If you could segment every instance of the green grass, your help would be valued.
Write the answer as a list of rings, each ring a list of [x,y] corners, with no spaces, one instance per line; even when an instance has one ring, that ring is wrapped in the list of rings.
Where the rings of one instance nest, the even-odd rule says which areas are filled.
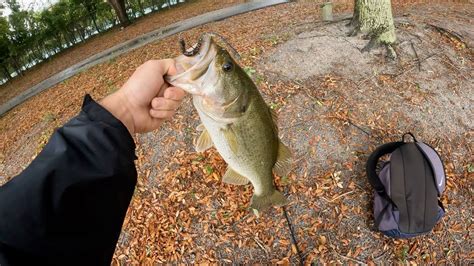
[[[470,163],[467,165],[467,169],[468,173],[473,173],[474,171],[474,165]]]
[[[44,114],[42,120],[47,123],[51,122],[55,120],[56,120],[56,116],[52,113],[50,112],[48,112]]]
[[[243,68],[245,69],[244,70],[247,75],[252,78],[256,72],[256,70],[254,68],[247,66]]]
[[[214,171],[215,170],[211,167],[213,166],[207,165],[206,164],[205,168],[204,168],[207,175],[211,175]]]
[[[273,102],[269,104],[269,106],[272,110],[276,110],[280,107],[279,104],[275,103],[273,103]]]
[[[400,252],[399,257],[400,262],[406,263],[409,255],[408,253],[409,249],[409,247],[405,245]]]

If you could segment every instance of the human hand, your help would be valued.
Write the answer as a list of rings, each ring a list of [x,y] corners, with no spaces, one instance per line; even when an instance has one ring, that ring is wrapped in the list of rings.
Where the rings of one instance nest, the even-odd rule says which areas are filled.
[[[121,89],[103,99],[100,104],[110,112],[124,124],[131,134],[148,132],[157,129],[166,120],[172,117],[186,94],[182,89],[170,86],[164,80],[163,76],[176,74],[175,64],[173,59],[166,59],[164,60],[150,60],[138,67]]]

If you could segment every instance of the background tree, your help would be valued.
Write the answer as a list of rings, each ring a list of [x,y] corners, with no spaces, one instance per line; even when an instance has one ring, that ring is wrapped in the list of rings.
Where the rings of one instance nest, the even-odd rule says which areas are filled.
[[[94,27],[98,33],[102,32],[98,25],[97,20],[97,11],[101,1],[97,0],[72,0],[73,6],[80,9],[80,7],[84,8],[85,14],[90,20],[94,26]]]
[[[140,13],[140,16],[144,16],[146,13],[146,9],[143,4],[141,0],[128,0],[129,7],[131,8],[134,18],[138,12],[139,15]]]
[[[50,8],[52,9],[47,9],[43,11],[39,14],[39,19],[42,29],[40,30],[45,47],[46,51],[45,52],[50,56],[58,52],[66,46],[64,39],[63,41],[63,36],[60,30],[63,26],[65,24],[62,16],[58,16],[57,12],[61,11],[56,9]]]
[[[376,45],[384,45],[387,49],[389,57],[394,58],[397,56],[392,46],[396,40],[395,29],[392,12],[391,4],[391,0],[355,0],[354,7],[354,14],[350,26],[353,27],[351,34],[353,36],[361,32],[365,34],[371,39],[363,51],[368,51]]]
[[[28,15],[27,11],[20,10],[20,6],[16,0],[7,0],[6,2],[10,9],[11,13],[8,18],[10,27],[9,34],[9,39],[13,45],[9,46],[10,58],[11,64],[15,71],[18,75],[22,75],[22,69],[25,63],[24,59],[29,43],[28,44],[30,34],[28,28],[28,21],[27,19]]]
[[[120,22],[120,24],[122,27],[126,27],[131,24],[130,20],[126,11],[125,4],[125,0],[107,0],[108,2],[113,8]]]
[[[116,25],[118,20],[117,21],[117,17],[114,12],[114,11],[111,7],[107,2],[102,0],[97,0],[100,2],[98,3],[96,12],[97,14],[97,22],[102,31],[104,31]]]
[[[9,30],[9,26],[8,22],[5,17],[0,17],[0,67],[2,72],[2,77],[7,79],[11,79],[12,77],[10,73],[9,64],[9,58],[10,52],[9,48],[11,45],[10,41],[8,37]]]
[[[12,11],[8,18],[0,17],[0,84],[17,75],[22,75],[23,71],[39,63],[72,46],[106,30],[116,25],[118,16],[121,26],[127,26],[130,22],[128,15],[132,15],[135,18],[160,9],[165,5],[176,4],[180,1],[153,0],[59,0],[42,11],[24,10],[20,7],[19,0],[6,0],[5,4]]]

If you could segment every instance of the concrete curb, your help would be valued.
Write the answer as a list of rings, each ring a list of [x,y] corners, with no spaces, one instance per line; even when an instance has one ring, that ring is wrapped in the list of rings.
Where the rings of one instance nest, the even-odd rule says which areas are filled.
[[[151,42],[157,41],[167,37],[189,29],[237,15],[272,6],[289,2],[289,0],[263,0],[238,5],[210,12],[172,24],[162,28],[158,29],[117,45],[92,56],[56,74],[32,87],[0,106],[0,116],[32,97],[45,90],[69,78],[78,73],[91,67],[116,57],[120,55],[145,45]]]

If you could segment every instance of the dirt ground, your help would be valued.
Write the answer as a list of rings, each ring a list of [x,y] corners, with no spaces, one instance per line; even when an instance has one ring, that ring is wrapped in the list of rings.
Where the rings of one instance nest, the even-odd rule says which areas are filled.
[[[345,21],[326,24],[319,21],[318,4],[296,2],[249,13],[190,30],[183,35],[194,40],[203,31],[215,31],[225,36],[241,55],[241,64],[247,68],[267,101],[279,114],[280,138],[293,149],[295,161],[291,175],[275,180],[291,201],[287,207],[305,263],[450,263],[471,264],[474,258],[473,223],[473,129],[474,55],[472,51],[474,4],[418,4],[408,7],[394,6],[398,40],[396,48],[398,59],[392,62],[384,58],[384,49],[376,49],[367,54],[359,51],[368,42],[361,37],[346,37]],[[299,260],[281,209],[272,209],[257,218],[247,210],[252,191],[251,186],[230,186],[219,181],[227,166],[214,149],[200,154],[193,151],[192,141],[197,135],[198,118],[188,96],[175,118],[156,132],[136,136],[139,179],[113,260],[114,265],[143,264],[165,262],[178,263],[260,263],[297,264]],[[365,176],[365,162],[371,150],[384,142],[397,140],[405,131],[411,131],[420,139],[436,148],[444,160],[447,176],[447,190],[442,199],[448,213],[430,234],[410,240],[392,240],[375,231],[371,206],[372,192]],[[78,112],[83,94],[88,93],[98,99],[117,89],[139,64],[148,59],[173,56],[178,54],[177,37],[173,36],[165,40],[148,45],[84,72],[40,94],[0,118],[0,183],[9,179],[26,166],[43,146],[54,129]],[[338,18],[350,16],[350,6],[337,6]],[[441,28],[458,33],[462,41],[444,33]]]

